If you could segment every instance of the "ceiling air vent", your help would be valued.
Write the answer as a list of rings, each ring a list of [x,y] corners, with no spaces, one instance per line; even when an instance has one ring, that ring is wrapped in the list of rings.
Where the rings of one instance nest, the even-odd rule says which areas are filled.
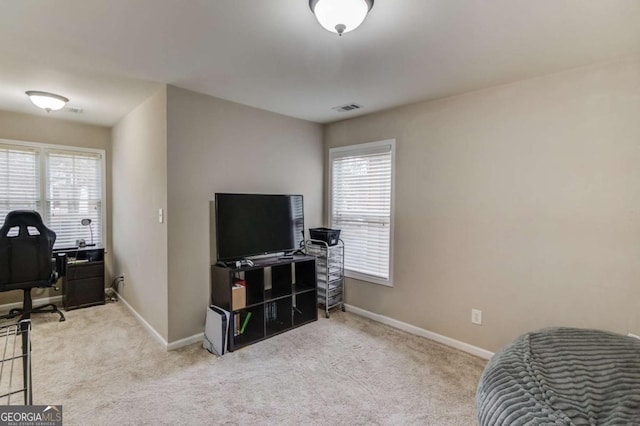
[[[334,107],[332,109],[339,112],[347,112],[355,110],[362,108],[362,106],[358,104],[354,103],[351,103],[343,105]]]
[[[79,114],[83,113],[83,109],[82,108],[72,107],[65,107],[64,110],[65,111],[70,113]]]

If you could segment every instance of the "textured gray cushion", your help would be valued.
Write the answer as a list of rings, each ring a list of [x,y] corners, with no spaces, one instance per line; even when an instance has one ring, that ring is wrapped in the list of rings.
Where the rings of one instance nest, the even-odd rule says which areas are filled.
[[[640,340],[608,332],[570,328],[553,328],[525,334],[495,354],[485,369],[477,389],[476,405],[480,426],[509,425],[640,425]]]

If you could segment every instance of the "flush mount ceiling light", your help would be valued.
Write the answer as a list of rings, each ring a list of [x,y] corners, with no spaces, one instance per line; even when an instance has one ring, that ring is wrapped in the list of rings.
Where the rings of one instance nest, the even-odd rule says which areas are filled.
[[[336,33],[341,36],[343,34],[354,30],[360,26],[373,6],[374,0],[310,0],[309,5],[321,26],[327,30]]]
[[[65,97],[58,95],[46,92],[38,91],[27,91],[26,93],[29,97],[32,103],[38,107],[43,109],[48,112],[62,109],[69,100]]]

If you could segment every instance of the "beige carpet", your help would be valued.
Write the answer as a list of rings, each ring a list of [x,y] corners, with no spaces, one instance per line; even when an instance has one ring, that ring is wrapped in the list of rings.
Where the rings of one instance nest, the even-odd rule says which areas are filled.
[[[34,318],[32,335],[34,404],[63,404],[64,425],[184,425],[191,424],[288,425],[475,425],[474,394],[478,380],[486,361],[419,337],[402,332],[349,313],[334,313],[329,321],[323,317],[316,322],[221,357],[213,356],[196,344],[168,353],[156,343],[121,303],[66,312],[67,322],[58,323],[53,316],[39,315]]]

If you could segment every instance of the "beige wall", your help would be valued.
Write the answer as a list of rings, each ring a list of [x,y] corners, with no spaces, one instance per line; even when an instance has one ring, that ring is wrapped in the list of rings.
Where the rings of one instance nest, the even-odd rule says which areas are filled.
[[[202,332],[210,290],[210,256],[215,257],[215,252],[210,255],[210,226],[209,203],[217,192],[280,193],[299,193],[304,195],[306,228],[321,224],[323,164],[322,129],[320,125],[295,119],[169,86],[168,91],[168,212],[169,238],[169,342],[176,341]]]
[[[158,208],[167,209],[167,100],[166,87],[163,88],[122,119],[113,129],[113,217],[114,277],[124,273],[126,282],[118,288],[121,294],[132,307],[167,341],[168,333],[167,224],[158,222]]]
[[[110,283],[112,265],[111,256],[111,235],[112,223],[110,219],[111,197],[111,153],[110,149],[111,135],[110,129],[106,127],[84,124],[52,118],[13,112],[0,111],[0,139],[4,139],[80,147],[106,150],[106,198],[107,226],[106,241],[107,245],[105,282]],[[0,304],[22,302],[22,291],[13,291],[5,293],[0,293]],[[35,289],[31,292],[34,298],[61,296],[60,292],[47,289]],[[59,117],[59,113],[52,113],[52,117]]]
[[[349,280],[347,288],[347,303],[493,351],[524,331],[555,325],[601,328],[623,333],[640,331],[640,61],[630,61],[565,72],[451,98],[408,106],[330,125],[325,128],[326,148],[392,138],[397,138],[395,229],[395,284],[393,288]],[[469,318],[472,307],[483,310],[484,326],[472,325]]]

